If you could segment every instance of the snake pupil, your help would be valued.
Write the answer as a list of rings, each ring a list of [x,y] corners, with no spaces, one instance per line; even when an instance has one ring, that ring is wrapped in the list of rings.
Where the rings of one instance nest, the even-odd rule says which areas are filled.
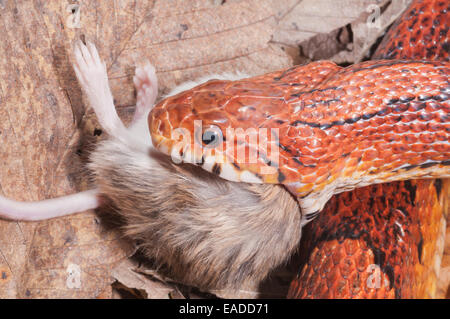
[[[211,131],[205,131],[203,134],[202,138],[202,142],[207,145],[208,145],[214,142],[218,139],[217,132]]]
[[[214,148],[221,144],[223,141],[223,136],[221,130],[217,126],[211,125],[211,126],[204,130],[204,131],[201,138],[203,146],[210,148]]]

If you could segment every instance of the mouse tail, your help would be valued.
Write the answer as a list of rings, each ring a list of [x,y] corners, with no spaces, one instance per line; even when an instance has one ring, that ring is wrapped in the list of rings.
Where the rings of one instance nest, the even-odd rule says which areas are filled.
[[[12,220],[33,221],[44,220],[72,214],[99,207],[99,191],[96,189],[85,191],[74,194],[46,200],[30,202],[22,202],[13,200],[0,196],[0,218]]]

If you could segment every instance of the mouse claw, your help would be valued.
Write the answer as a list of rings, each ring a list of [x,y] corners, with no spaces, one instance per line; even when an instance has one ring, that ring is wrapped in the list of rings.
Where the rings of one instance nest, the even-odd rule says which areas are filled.
[[[105,63],[101,60],[97,50],[93,43],[88,41],[86,45],[80,40],[77,40],[74,45],[74,51],[75,62],[73,66],[77,77],[80,83],[82,88],[87,94],[91,93],[91,95],[97,92],[90,92],[90,89],[97,86],[97,83],[102,83],[107,81],[107,74],[106,67]]]

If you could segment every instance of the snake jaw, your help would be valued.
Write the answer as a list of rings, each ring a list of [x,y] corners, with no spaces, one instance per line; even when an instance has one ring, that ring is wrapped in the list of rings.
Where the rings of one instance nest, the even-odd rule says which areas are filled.
[[[203,148],[196,151],[195,146],[189,143],[184,143],[180,141],[178,144],[174,143],[175,139],[171,139],[156,133],[152,134],[152,141],[158,150],[171,157],[172,161],[176,164],[185,163],[193,164],[201,167],[205,170],[219,176],[224,179],[235,182],[258,183],[263,183],[264,180],[249,170],[240,170],[230,161],[226,155],[214,149]]]
[[[293,182],[285,185],[286,189],[297,199],[302,214],[301,225],[304,226],[316,217],[322,210],[331,197],[336,193],[337,182],[335,182],[325,185],[320,191],[316,190],[311,190],[304,195],[299,197],[299,190],[302,186],[299,182]]]
[[[234,138],[236,139],[231,147],[223,140],[212,148],[210,145],[202,145],[197,135],[202,132],[202,126],[195,127],[191,130],[182,127],[174,128],[170,125],[162,125],[162,119],[168,117],[167,112],[163,105],[160,109],[156,108],[157,111],[156,116],[153,112],[149,114],[149,127],[153,144],[161,152],[171,157],[171,159],[175,164],[186,163],[193,164],[201,167],[205,170],[219,176],[224,179],[234,182],[257,183],[266,183],[275,184],[280,182],[279,177],[278,167],[267,159],[257,158],[258,165],[253,165],[253,158],[248,154],[252,153],[245,148],[244,155],[240,157],[240,151],[236,145],[246,144],[245,139],[247,135],[240,136],[239,133],[230,133],[224,129],[229,134],[233,134]],[[271,150],[275,147],[273,141],[264,141],[270,143],[269,147]],[[228,139],[230,135],[225,135]],[[259,152],[257,146],[255,150]]]

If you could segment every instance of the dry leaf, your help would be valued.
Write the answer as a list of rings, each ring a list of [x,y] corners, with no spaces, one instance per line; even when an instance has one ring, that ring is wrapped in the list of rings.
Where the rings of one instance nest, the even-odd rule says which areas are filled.
[[[304,62],[322,59],[329,59],[339,63],[352,63],[359,62],[365,55],[376,40],[407,6],[410,0],[393,1],[381,0],[304,0],[297,3],[286,15],[282,17],[274,34],[272,42],[276,43],[293,50],[294,54],[301,54],[295,58],[297,62]]]
[[[160,281],[150,279],[149,277],[139,273],[135,271],[136,267],[134,263],[128,260],[126,260],[116,266],[111,275],[124,287],[131,289],[136,289],[145,292],[143,295],[144,298],[153,299],[168,299],[172,296],[169,295],[177,290],[171,286]]]

